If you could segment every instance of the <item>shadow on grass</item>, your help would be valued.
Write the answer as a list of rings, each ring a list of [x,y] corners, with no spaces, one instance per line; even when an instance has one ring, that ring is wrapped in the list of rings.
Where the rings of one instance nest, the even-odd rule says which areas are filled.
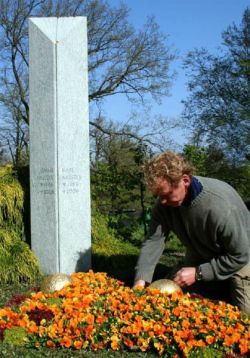
[[[135,270],[134,269],[136,265],[138,257],[137,255],[114,255],[109,257],[93,255],[92,260],[92,268],[94,272],[106,272],[109,276],[124,282],[125,285],[131,287],[133,286]],[[203,283],[195,284],[189,287],[189,289],[183,291],[199,295],[214,300],[221,300],[230,303],[230,286],[229,281],[226,280],[222,282]],[[156,267],[153,278],[153,281],[160,279],[167,278],[172,279],[178,269],[182,268],[182,256],[173,254],[165,253]]]
[[[94,272],[106,272],[108,276],[119,280],[124,282],[126,286],[132,287],[134,281],[135,269],[138,257],[137,255],[115,255],[107,257],[93,254],[92,259],[92,268]],[[164,263],[159,263],[156,267],[153,279],[154,280],[160,279],[165,277],[171,271],[172,267]]]

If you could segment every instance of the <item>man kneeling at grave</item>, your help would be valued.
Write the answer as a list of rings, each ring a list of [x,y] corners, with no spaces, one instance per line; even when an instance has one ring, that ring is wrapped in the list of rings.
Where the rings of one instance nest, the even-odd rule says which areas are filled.
[[[175,233],[186,248],[185,258],[182,268],[178,269],[173,278],[178,285],[190,292],[197,292],[203,295],[212,298],[222,299],[218,297],[214,297],[213,293],[219,294],[228,288],[230,296],[230,303],[236,305],[243,311],[250,315],[250,214],[242,199],[232,187],[223,181],[192,175],[192,166],[179,155],[169,151],[157,156],[145,164],[144,169],[145,182],[149,190],[158,198],[152,213],[152,217],[147,236],[142,246],[136,269],[134,286],[139,285],[143,286],[152,281],[155,268],[163,252],[165,245],[165,240],[171,231]]]

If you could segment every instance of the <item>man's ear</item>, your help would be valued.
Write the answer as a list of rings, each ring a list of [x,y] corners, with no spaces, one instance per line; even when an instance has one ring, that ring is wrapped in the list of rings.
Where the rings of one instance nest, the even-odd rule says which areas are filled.
[[[192,180],[190,175],[184,174],[182,178],[185,186],[186,186],[187,189],[190,185]]]

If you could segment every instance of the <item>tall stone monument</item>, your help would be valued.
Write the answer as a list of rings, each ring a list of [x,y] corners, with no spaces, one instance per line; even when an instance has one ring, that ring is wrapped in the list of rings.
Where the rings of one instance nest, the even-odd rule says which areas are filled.
[[[68,274],[77,271],[86,271],[91,267],[90,195],[88,105],[87,52],[87,29],[85,17],[52,18],[30,18],[29,23],[29,52],[30,120],[30,172],[31,194],[31,244],[33,250],[40,260],[41,267],[44,273],[53,273],[62,272]]]

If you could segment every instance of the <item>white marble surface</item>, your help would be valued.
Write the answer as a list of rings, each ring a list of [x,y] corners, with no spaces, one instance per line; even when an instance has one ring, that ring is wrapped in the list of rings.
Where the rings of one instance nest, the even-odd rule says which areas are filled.
[[[87,271],[91,265],[90,191],[89,156],[88,98],[87,49],[87,29],[85,16],[67,18],[30,18],[29,23],[29,46],[30,56],[29,61],[30,71],[29,75],[30,95],[30,167],[31,189],[31,237],[32,249],[39,258],[42,270],[46,273],[62,272],[68,274],[77,271]]]

